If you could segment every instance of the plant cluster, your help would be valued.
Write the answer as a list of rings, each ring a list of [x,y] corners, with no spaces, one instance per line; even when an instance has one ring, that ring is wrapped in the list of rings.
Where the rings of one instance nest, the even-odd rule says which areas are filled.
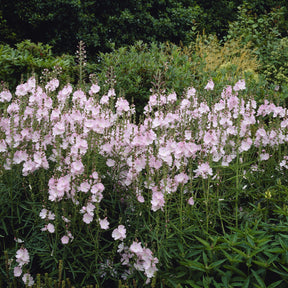
[[[142,286],[150,283],[151,287],[175,287],[182,284],[194,287],[225,287],[263,282],[269,284],[260,278],[271,270],[278,277],[272,284],[287,283],[285,236],[278,238],[260,225],[260,232],[248,226],[251,236],[241,242],[241,224],[259,217],[269,224],[286,223],[287,208],[283,199],[287,199],[286,179],[287,167],[288,116],[287,109],[267,100],[258,104],[247,92],[246,82],[242,79],[225,87],[220,94],[215,94],[215,84],[211,78],[201,92],[190,86],[185,89],[182,95],[164,89],[160,74],[155,82],[140,121],[135,123],[135,108],[112,87],[103,93],[97,82],[92,82],[87,89],[68,84],[62,87],[58,79],[54,78],[40,85],[33,77],[16,87],[15,94],[3,87],[0,93],[1,213],[1,250],[7,250],[6,272],[1,266],[2,275],[9,284],[14,280],[33,286],[36,273],[49,273],[50,277],[57,277],[59,261],[64,279],[69,278],[80,287],[94,283],[102,287],[115,286],[119,279],[128,285]],[[256,239],[263,236],[267,241],[262,242]],[[272,245],[272,250],[265,251],[267,245]],[[247,260],[252,261],[250,266],[244,265]],[[228,258],[227,249],[233,251]],[[106,81],[116,84],[113,78]],[[275,273],[278,266],[281,272]],[[166,280],[168,270],[170,277]]]
[[[52,46],[40,43],[36,44],[27,39],[25,41],[18,43],[14,49],[8,45],[0,45],[0,64],[1,70],[0,75],[0,79],[10,85],[10,89],[15,89],[21,79],[26,80],[36,73],[36,74],[40,75],[43,70],[55,70],[57,67],[62,69],[61,81],[65,82],[72,81],[75,74],[71,69],[74,64],[74,58],[71,56],[63,54],[62,56],[53,56],[51,48]]]

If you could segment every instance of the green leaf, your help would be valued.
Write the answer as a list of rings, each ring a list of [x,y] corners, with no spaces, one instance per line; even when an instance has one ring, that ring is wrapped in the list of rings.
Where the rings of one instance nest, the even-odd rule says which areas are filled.
[[[193,236],[200,242],[204,245],[204,246],[210,250],[211,248],[210,244],[206,241],[196,236]]]
[[[278,281],[273,283],[268,286],[267,288],[275,288],[279,286],[283,281],[284,280],[280,280]]]
[[[250,281],[250,277],[248,277],[243,284],[243,287],[241,288],[249,288]]]
[[[242,251],[237,248],[233,247],[231,247],[231,249],[238,253],[240,255],[244,257],[245,258],[249,258],[249,256],[247,255]]]
[[[238,274],[239,275],[240,275],[246,279],[247,277],[247,276],[244,272],[237,268],[233,266],[229,265],[224,265],[222,266],[228,270],[232,271]]]
[[[261,288],[265,288],[266,286],[264,282],[256,272],[252,269],[251,270],[253,275],[259,284]]]
[[[196,261],[187,260],[185,261],[186,262],[182,261],[179,263],[189,268],[192,268],[199,271],[206,272],[205,266],[203,264]]]
[[[227,260],[225,259],[221,260],[220,260],[213,263],[208,266],[210,267],[208,268],[213,269],[219,266]]]
[[[190,287],[197,288],[204,288],[202,286],[198,286],[193,280],[187,280],[184,282],[188,284],[192,286]]]

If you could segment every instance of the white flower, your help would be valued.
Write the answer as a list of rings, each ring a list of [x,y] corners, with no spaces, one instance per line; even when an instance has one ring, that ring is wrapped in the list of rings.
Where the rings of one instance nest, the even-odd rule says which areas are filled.
[[[107,219],[107,216],[106,218],[102,220],[100,219],[99,218],[99,222],[101,229],[107,230],[109,227],[109,223]]]
[[[113,236],[114,240],[119,240],[123,241],[126,237],[126,227],[125,229],[124,225],[119,225],[118,228],[114,229],[112,233],[112,238]]]

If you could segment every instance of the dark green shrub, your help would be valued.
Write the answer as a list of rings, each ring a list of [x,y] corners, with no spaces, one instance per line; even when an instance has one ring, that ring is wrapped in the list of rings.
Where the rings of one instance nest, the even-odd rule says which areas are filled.
[[[8,45],[0,45],[0,80],[9,83],[9,89],[14,88],[20,81],[21,77],[26,79],[33,74],[41,75],[42,71],[45,69],[52,70],[56,67],[62,67],[62,78],[60,75],[60,79],[65,82],[73,80],[73,70],[74,60],[73,56],[65,55],[54,57],[51,50],[51,46],[40,43],[36,44],[29,41],[30,40],[26,40],[16,45],[16,48],[13,48]]]
[[[180,48],[175,45],[162,44],[158,46],[155,42],[150,45],[142,43],[141,41],[132,46],[123,47],[110,53],[100,54],[101,62],[98,75],[100,86],[105,86],[105,82],[108,71],[113,67],[113,73],[116,80],[115,89],[117,94],[121,95],[125,94],[126,99],[130,101],[134,100],[137,105],[137,112],[140,113],[147,102],[148,98],[151,94],[150,88],[158,85],[163,81],[162,86],[171,91],[174,90],[178,95],[182,94],[184,89],[194,84],[196,68],[190,56],[182,52]],[[158,77],[161,73],[161,79]],[[200,79],[204,82],[206,80]],[[110,87],[107,85],[107,89]]]

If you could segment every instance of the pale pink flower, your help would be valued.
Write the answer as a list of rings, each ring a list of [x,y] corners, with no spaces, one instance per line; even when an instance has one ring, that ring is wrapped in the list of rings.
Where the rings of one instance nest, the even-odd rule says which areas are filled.
[[[6,90],[3,90],[0,94],[0,102],[10,102],[12,98],[12,93],[11,95],[10,91]]]
[[[93,215],[86,213],[83,215],[83,222],[87,223],[85,224],[90,224],[91,223],[93,219]]]
[[[68,244],[70,239],[69,238],[69,237],[65,235],[65,237],[64,235],[61,239],[62,244],[66,245],[67,244]]]
[[[66,126],[64,121],[63,121],[56,123],[53,128],[52,130],[53,132],[53,136],[61,135],[64,134],[65,130],[66,130]]]
[[[183,184],[186,184],[188,182],[189,178],[190,177],[186,174],[182,172],[182,173],[175,175],[175,178],[174,179],[176,183],[181,184],[179,183]]]
[[[103,219],[99,219],[99,222],[101,229],[107,230],[109,227],[109,223],[107,219],[107,217]]]
[[[55,214],[50,211],[48,211],[48,218],[47,216],[48,220],[55,220]]]
[[[28,87],[26,83],[25,84],[21,84],[16,87],[16,90],[15,95],[20,96],[25,96],[28,92]]]
[[[40,212],[39,216],[40,216],[41,219],[45,219],[47,215],[48,211],[47,209],[43,208]]]
[[[93,185],[91,189],[91,193],[94,194],[101,193],[103,192],[105,188],[103,184],[100,182],[98,183]]]
[[[30,287],[34,285],[34,281],[32,277],[29,273],[27,273],[23,275],[22,279],[24,283],[25,284],[29,286]]]
[[[171,150],[167,147],[160,147],[158,151],[158,154],[159,158],[165,162],[170,166],[172,165],[173,159],[171,155]]]
[[[27,89],[30,93],[31,92],[36,88],[36,81],[35,77],[32,77],[28,79],[26,85],[27,85]]]
[[[89,191],[91,186],[88,181],[85,181],[81,183],[78,189],[79,189],[79,191],[86,193]]]
[[[59,80],[55,78],[51,80],[46,84],[45,89],[48,91],[55,91],[59,86]]]
[[[189,106],[190,108],[191,102],[187,99],[183,99],[180,104],[180,109],[183,110],[187,109]]]
[[[105,95],[103,95],[100,100],[100,104],[102,105],[107,104],[109,104],[109,96]]]
[[[74,175],[78,175],[83,174],[84,170],[84,166],[81,161],[82,160],[78,160],[72,163],[71,164],[71,174]]]
[[[188,99],[195,96],[196,94],[196,89],[192,87],[188,88],[188,89],[186,93],[186,96]]]
[[[115,241],[118,240],[119,240],[123,241],[126,237],[126,229],[124,225],[119,225],[118,228],[114,229],[112,233],[112,236]]]
[[[116,94],[114,88],[110,88],[108,92],[108,96],[109,98],[112,97],[116,96]]]
[[[142,195],[138,195],[137,197],[137,201],[141,203],[144,203],[145,201],[144,197]]]
[[[16,261],[19,265],[21,267],[24,265],[29,263],[30,259],[29,254],[27,249],[22,247],[18,251],[17,249],[16,256]]]
[[[7,108],[7,110],[6,110],[8,114],[17,113],[19,111],[20,107],[17,103],[13,103],[13,101]]]
[[[24,241],[22,239],[18,238],[15,237],[14,239],[16,243],[24,243]]]
[[[260,159],[261,161],[268,160],[270,157],[269,153],[261,153],[260,155]]]
[[[7,148],[7,145],[4,139],[1,139],[0,142],[0,152],[5,152]]]
[[[196,173],[195,177],[199,177],[200,175],[203,179],[207,179],[209,174],[211,176],[213,175],[212,168],[210,167],[208,162],[200,164],[196,170],[193,171]]]
[[[15,266],[17,267],[14,267],[13,273],[15,277],[20,277],[22,273],[22,270],[20,266]]]
[[[124,112],[128,112],[130,108],[129,106],[129,102],[125,99],[121,98],[118,98],[115,105],[116,109],[116,113],[119,115],[120,115]]]
[[[245,81],[246,80],[242,79],[240,80],[234,85],[233,90],[237,92],[238,91],[247,89],[246,88]]]
[[[142,249],[141,243],[140,243],[133,241],[133,242],[130,247],[129,250],[134,253],[136,254],[144,252],[143,251],[143,247]]]
[[[241,142],[240,151],[240,152],[244,151],[248,151],[251,147],[253,143],[253,141],[250,137],[246,139]]]
[[[92,84],[89,91],[89,95],[92,96],[94,94],[98,93],[100,90],[100,86],[97,84]]]
[[[66,223],[70,223],[72,221],[62,215],[62,217],[61,217],[64,222]]]
[[[190,197],[188,200],[188,204],[192,206],[193,206],[195,202],[194,201],[193,197]]]
[[[13,158],[13,163],[15,164],[19,164],[24,161],[24,163],[27,159],[28,157],[28,153],[27,155],[26,151],[18,150],[16,151],[15,152]]]
[[[204,89],[207,90],[213,90],[214,88],[214,83],[212,79],[210,79]]]
[[[115,161],[114,160],[109,158],[108,160],[107,158],[106,165],[109,167],[113,167],[115,165]]]
[[[55,232],[55,228],[53,224],[49,223],[48,223],[47,227],[46,227],[48,232],[50,233],[54,233]]]
[[[159,192],[155,191],[157,192],[153,192],[152,196],[151,205],[152,203],[152,208],[151,208],[154,212],[160,209],[163,209],[165,202],[164,196],[163,193]]]
[[[177,96],[175,92],[172,93],[167,96],[167,101],[173,103],[177,100]]]

